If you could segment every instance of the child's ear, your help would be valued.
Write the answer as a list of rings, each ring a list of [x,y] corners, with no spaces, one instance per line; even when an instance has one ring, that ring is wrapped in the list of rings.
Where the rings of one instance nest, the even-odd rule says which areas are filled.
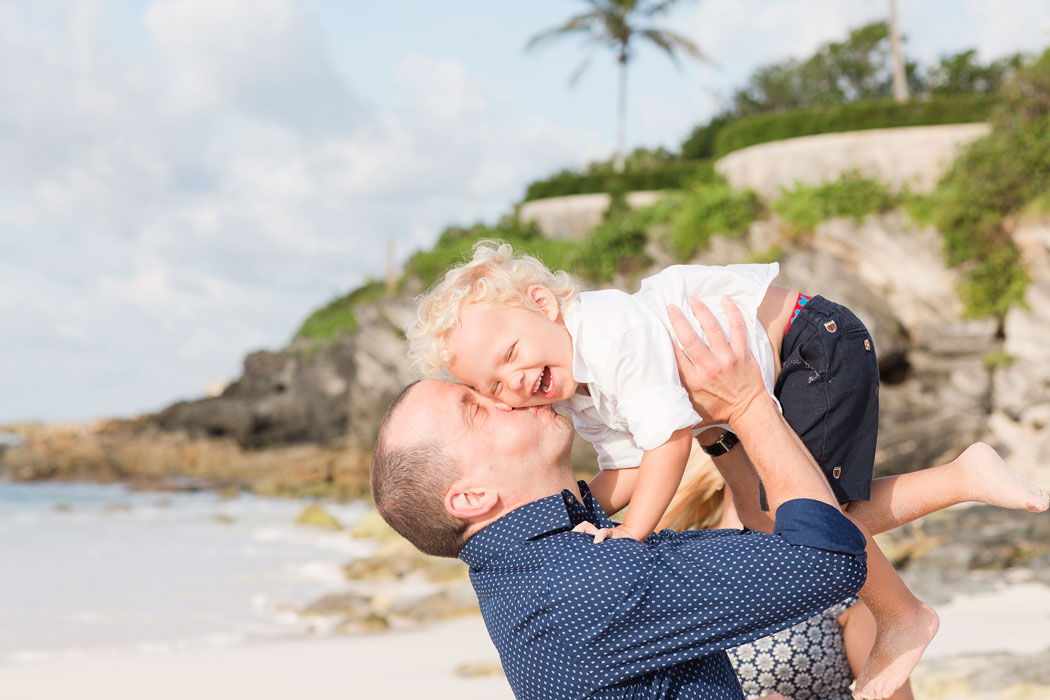
[[[557,299],[554,295],[546,286],[539,284],[535,284],[528,287],[526,291],[526,295],[535,305],[540,310],[552,321],[556,321],[560,315],[560,306]]]

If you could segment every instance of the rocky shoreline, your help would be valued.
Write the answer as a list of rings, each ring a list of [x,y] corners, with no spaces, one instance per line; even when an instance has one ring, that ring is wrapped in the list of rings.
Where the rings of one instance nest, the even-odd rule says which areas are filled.
[[[756,250],[777,250],[782,270],[777,283],[826,296],[852,307],[870,327],[880,359],[882,414],[876,468],[879,474],[901,473],[949,460],[979,438],[1003,452],[1013,468],[1035,481],[1050,482],[1050,364],[1042,360],[1050,341],[1050,216],[1028,217],[1011,225],[1031,276],[1027,309],[1013,308],[1001,324],[995,319],[964,319],[956,293],[958,274],[941,263],[941,236],[933,229],[917,227],[902,212],[869,216],[859,223],[846,219],[828,219],[801,241],[776,218],[757,221],[744,239],[717,239],[692,262],[712,265],[749,259]],[[297,341],[279,352],[258,352],[245,357],[243,374],[219,396],[176,404],[156,414],[79,426],[18,425],[0,429],[17,433],[22,444],[0,449],[0,479],[160,479],[171,476],[239,486],[264,494],[312,492],[346,496],[365,494],[367,460],[379,420],[391,400],[414,377],[407,363],[402,330],[413,314],[413,286],[407,283],[401,292],[354,307],[358,330],[328,343]],[[584,474],[593,469],[593,451],[580,444],[576,464]],[[674,262],[659,244],[649,247],[654,269]],[[638,281],[623,277],[616,285],[629,290]]]
[[[1029,217],[1010,224],[1032,278],[1027,309],[1012,309],[1001,324],[994,319],[963,319],[955,290],[958,275],[941,264],[941,237],[931,229],[917,227],[899,212],[853,221],[838,218],[823,222],[807,240],[797,240],[776,218],[756,222],[743,240],[716,239],[693,263],[716,264],[746,260],[756,251],[780,249],[781,284],[819,293],[852,307],[870,326],[880,356],[882,414],[876,472],[892,475],[948,460],[980,438],[1000,450],[1015,470],[1043,485],[1050,483],[1050,369],[1043,356],[1050,343],[1050,216]],[[246,490],[262,495],[360,498],[367,495],[367,468],[376,426],[390,400],[413,378],[405,360],[403,328],[412,314],[411,285],[399,296],[389,296],[354,309],[358,331],[325,344],[294,343],[282,351],[249,354],[242,375],[218,397],[178,403],[154,415],[82,425],[19,424],[0,428],[18,438],[0,443],[0,479],[122,481],[136,488]],[[1050,518],[973,506],[949,511],[880,538],[912,589],[927,601],[941,604],[957,594],[992,591],[1005,580],[1050,584]],[[348,564],[346,592],[322,598],[294,612],[317,619],[317,630],[356,634],[411,627],[478,611],[462,563],[422,556],[373,517],[352,533],[375,540],[375,555]],[[1050,698],[1045,656],[988,656],[923,662],[915,678],[922,697]],[[580,442],[574,460],[583,475],[594,468],[593,452]],[[657,267],[674,262],[655,244],[649,252]],[[619,279],[618,286],[630,289],[637,280]]]

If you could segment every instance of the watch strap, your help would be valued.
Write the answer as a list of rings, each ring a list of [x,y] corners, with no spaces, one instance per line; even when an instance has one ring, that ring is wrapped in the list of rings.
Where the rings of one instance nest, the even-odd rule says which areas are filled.
[[[712,445],[707,446],[701,445],[701,449],[707,454],[713,457],[717,457],[725,454],[739,443],[739,439],[736,434],[730,431],[724,431]]]

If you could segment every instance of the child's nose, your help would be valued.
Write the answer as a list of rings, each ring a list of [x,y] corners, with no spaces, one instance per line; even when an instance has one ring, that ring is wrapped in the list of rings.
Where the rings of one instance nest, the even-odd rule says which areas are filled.
[[[509,369],[503,381],[505,385],[508,389],[517,393],[521,392],[525,384],[525,374],[523,370]]]

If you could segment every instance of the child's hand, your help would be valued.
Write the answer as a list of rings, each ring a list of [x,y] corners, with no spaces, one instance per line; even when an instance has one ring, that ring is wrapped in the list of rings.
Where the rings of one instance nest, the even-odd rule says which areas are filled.
[[[639,538],[622,525],[612,528],[598,528],[589,522],[585,521],[575,527],[572,531],[594,535],[593,543],[597,544],[608,539],[632,538],[642,542],[645,538]]]

